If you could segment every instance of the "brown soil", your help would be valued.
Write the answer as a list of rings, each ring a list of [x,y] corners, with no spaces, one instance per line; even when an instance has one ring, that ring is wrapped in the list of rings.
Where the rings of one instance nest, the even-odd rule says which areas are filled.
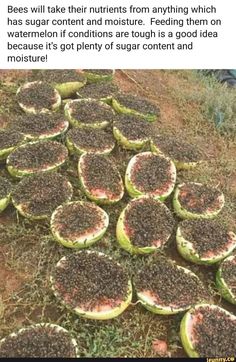
[[[115,83],[104,81],[100,81],[102,82],[91,83],[85,86],[78,91],[79,94],[81,98],[87,98],[98,99],[110,97],[117,93],[119,89]]]
[[[101,224],[103,227],[103,218],[99,209],[92,203],[83,203],[83,204],[74,202],[76,203],[65,204],[62,208],[58,210],[54,218],[53,223],[55,226],[57,231],[63,239],[64,238],[73,241],[87,232],[92,233],[94,229],[97,230]]]
[[[125,216],[124,224],[128,231],[129,238],[134,246],[141,247],[152,246],[155,244],[154,241],[160,241],[160,246],[163,246],[166,242],[173,229],[175,223],[173,217],[171,213],[164,204],[162,204],[155,200],[150,198],[151,199],[143,199],[136,201],[132,201],[132,207],[126,211]]]
[[[117,116],[118,120],[114,122],[114,126],[121,132],[124,137],[131,141],[140,140],[140,139],[147,140],[151,135],[151,126],[148,122],[137,116],[131,115],[125,115],[121,114]]]
[[[57,164],[63,162],[67,158],[68,152],[65,146],[57,142],[51,141],[41,141],[30,144],[30,143],[25,146],[17,148],[16,150],[11,153],[8,159],[8,165],[21,170],[29,169],[35,172],[39,171],[46,166]]]
[[[148,193],[149,192],[154,192],[158,190],[164,191],[171,181],[172,177],[170,174],[170,163],[167,159],[154,154],[139,154],[138,161],[134,166],[131,171],[131,180],[135,187],[142,192]]]
[[[181,233],[185,239],[191,241],[196,252],[202,257],[210,252],[214,255],[221,252],[226,250],[229,239],[228,231],[227,228],[220,224],[216,221],[210,220],[205,220],[187,220],[183,221],[180,225]]]
[[[91,124],[99,122],[108,121],[112,121],[115,117],[115,115],[111,107],[108,106],[95,100],[83,100],[79,102],[75,101],[70,104],[71,110],[71,116],[75,119],[82,123],[87,123]]]
[[[36,114],[38,115],[30,114],[26,114],[26,115],[18,117],[12,121],[10,127],[15,130],[24,134],[29,135],[33,138],[39,137],[45,135],[52,135],[60,130],[64,123],[65,119],[62,115],[58,114]]]
[[[187,143],[176,137],[171,137],[167,135],[157,135],[159,136],[154,136],[152,139],[156,147],[167,156],[174,160],[182,162],[195,162],[199,161],[203,159],[203,155],[202,154],[194,144],[194,146]]]
[[[36,327],[31,327],[31,328],[21,332],[14,336],[8,336],[4,342],[0,346],[0,353],[1,357],[10,358],[8,357],[17,358],[22,357],[27,358],[31,357],[36,358],[48,358],[57,357],[70,358],[76,356],[76,352],[75,348],[72,343],[71,339],[70,334],[63,331],[57,331],[55,327],[47,326],[40,326]]]
[[[215,210],[219,207],[219,203],[218,198],[221,194],[219,190],[210,187],[206,185],[198,185],[193,183],[189,183],[184,185],[181,189],[179,196],[179,201],[182,207],[190,212],[197,213],[203,213],[209,210]]]
[[[235,339],[236,341],[236,320],[233,321],[221,311],[216,311],[209,308],[198,308],[198,313],[201,313],[201,318],[195,326],[193,333],[194,333],[194,347],[201,357],[208,357],[231,356],[235,356],[236,352]]]
[[[114,307],[119,305],[122,300],[126,299],[128,288],[128,276],[124,269],[114,261],[96,253],[88,253],[85,251],[76,254],[72,254],[64,260],[60,266],[55,268],[54,275],[54,287],[59,297],[63,299],[66,304],[73,308],[77,307],[81,307],[86,310],[90,310],[102,304],[108,304]]]
[[[53,104],[55,103],[55,90],[51,86],[46,83],[40,82],[41,83],[37,82],[33,83],[30,87],[26,88],[21,88],[20,92],[17,95],[17,101],[27,107],[33,107],[37,110],[39,111],[44,108],[47,109],[51,109]]]
[[[96,189],[107,190],[113,195],[120,196],[121,188],[120,183],[121,179],[120,175],[114,163],[111,162],[106,156],[100,155],[91,154],[87,154],[83,159],[82,173],[81,175],[85,181],[86,187],[90,190]]]
[[[0,245],[0,260],[1,264],[0,275],[0,289],[1,297],[0,302],[6,300],[11,297],[13,293],[18,291],[24,284],[27,280],[27,276],[12,269],[6,265],[6,261],[4,256],[5,250],[4,246]]]
[[[10,182],[6,179],[2,177],[0,177],[0,200],[3,199],[9,195],[12,189],[12,186]]]
[[[86,152],[98,152],[96,153],[102,152],[108,148],[112,148],[115,144],[113,136],[110,133],[103,130],[97,129],[89,129],[75,128],[70,130],[67,134],[68,139],[77,147],[82,150]]]
[[[234,295],[236,296],[236,255],[232,261],[226,260],[226,261],[222,263],[221,268],[222,266],[222,276],[228,286],[231,290]]]
[[[197,277],[187,274],[177,267],[172,261],[162,257],[158,257],[155,261],[144,266],[138,273],[135,278],[135,282],[136,290],[139,292],[149,290],[156,300],[156,304],[164,306],[170,306],[180,308],[184,308],[202,301],[207,298],[207,293],[202,283]]]
[[[34,216],[43,216],[45,215],[50,216],[54,209],[66,201],[68,201],[71,196],[71,189],[68,185],[68,180],[63,176],[59,174],[55,173],[45,173],[35,175],[25,178],[17,185],[15,190],[12,195],[15,205],[21,205],[23,211],[28,213]]]
[[[0,151],[4,149],[6,149],[17,146],[18,145],[24,141],[24,135],[21,134],[14,130],[0,130]]]
[[[122,93],[118,93],[120,94],[116,94],[115,98],[121,105],[122,106],[136,111],[142,114],[154,114],[158,116],[160,113],[160,109],[155,105],[146,99],[134,95]]]

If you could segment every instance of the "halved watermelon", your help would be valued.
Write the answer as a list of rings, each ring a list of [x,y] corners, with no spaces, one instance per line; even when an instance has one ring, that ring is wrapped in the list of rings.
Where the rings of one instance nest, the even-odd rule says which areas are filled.
[[[132,297],[132,286],[127,273],[122,266],[110,257],[102,253],[94,251],[82,251],[74,253],[62,258],[57,264],[51,279],[52,286],[55,296],[67,307],[77,314],[85,318],[103,320],[114,318],[121,314],[130,304]]]
[[[86,86],[82,88],[77,92],[78,98],[86,98],[84,99],[90,98],[99,100],[104,102],[110,104],[113,96],[118,92],[118,88],[115,83],[104,81],[99,81],[101,82],[87,84]]]
[[[110,81],[113,79],[115,72],[115,70],[111,69],[83,69],[83,72],[86,76],[89,83],[94,82],[106,81]]]
[[[185,220],[180,223],[177,230],[176,238],[178,251],[185,259],[198,264],[214,264],[226,257],[236,248],[236,236],[233,232],[229,232],[225,227],[214,220],[198,219],[200,220]]]
[[[57,90],[45,82],[39,81],[30,82],[23,85],[18,89],[16,94],[18,102],[21,108],[27,113],[31,113],[35,114],[42,113],[47,113],[50,111],[55,111],[59,109],[61,104],[61,97]]]
[[[79,89],[85,85],[87,80],[85,75],[81,72],[79,72],[73,69],[66,69],[61,70],[61,69],[46,69],[42,70],[38,70],[34,71],[35,78],[42,80],[52,85],[60,94],[63,99],[70,97],[76,93]]]
[[[66,140],[66,144],[68,149],[71,153],[80,154],[87,153],[104,154],[108,154],[112,151],[115,146],[115,142],[111,134],[101,129],[83,128],[73,128],[67,133]]]
[[[2,177],[0,177],[0,212],[4,211],[5,209],[8,205],[10,201],[11,196],[12,186],[10,182],[6,179]]]
[[[79,160],[78,167],[79,176],[82,186],[87,197],[92,200],[102,204],[110,204],[115,203],[121,200],[124,194],[124,188],[122,179],[120,174],[115,164],[105,156],[89,153],[81,156]]]
[[[18,331],[12,333],[0,341],[0,356],[3,358],[66,358],[72,358],[79,357],[78,345],[75,339],[71,337],[70,333],[65,329],[58,325],[49,323],[38,323],[25,328],[22,328]]]
[[[115,114],[112,108],[108,105],[103,102],[97,100],[91,99],[75,99],[77,100],[72,100],[68,102],[65,106],[65,114],[72,126],[79,127],[99,128],[103,128],[107,127],[114,118]]]
[[[22,216],[29,218],[33,220],[44,219],[50,217],[55,208],[72,198],[73,190],[71,183],[63,176],[57,173],[39,173],[37,174],[23,178],[17,185],[12,194],[12,203]]]
[[[26,176],[40,172],[51,171],[56,169],[62,165],[66,161],[68,154],[67,148],[63,145],[57,142],[48,140],[49,141],[42,141],[30,142],[24,145],[17,147],[8,157],[6,162],[7,168],[10,174],[15,177],[21,177]]]
[[[119,115],[118,120],[113,123],[113,134],[118,143],[124,148],[138,150],[144,147],[149,141],[151,135],[151,131],[150,124],[141,118],[135,115]]]
[[[210,219],[216,217],[223,207],[225,202],[223,193],[217,189],[200,183],[189,182],[177,185],[174,195],[173,202],[174,209],[176,213],[180,218],[187,219]]]
[[[236,255],[233,255],[228,257],[221,263],[216,275],[216,284],[223,298],[233,304],[236,304]]]
[[[67,247],[74,248],[86,248],[93,244],[100,239],[101,239],[106,231],[109,224],[109,218],[107,213],[97,205],[90,202],[78,201],[70,202],[60,206],[53,212],[51,219],[51,230],[54,237],[58,242]]]
[[[183,346],[188,356],[197,358],[210,357],[232,357],[236,355],[236,316],[214,304],[200,304],[195,306],[186,313],[181,322],[180,333]]]
[[[126,171],[125,178],[125,182],[126,188],[128,192],[131,197],[136,197],[142,195],[146,195],[151,196],[162,201],[166,199],[170,195],[174,188],[176,180],[176,169],[174,163],[169,159],[161,155],[156,154],[151,152],[143,152],[132,157],[128,164]]]
[[[45,114],[26,114],[23,116],[18,117],[11,122],[11,128],[18,131],[25,135],[26,139],[32,141],[36,140],[53,139],[65,133],[69,127],[69,123],[62,115],[55,113]]]
[[[171,212],[164,204],[152,198],[146,196],[142,196],[129,202],[129,203],[122,212],[118,220],[116,230],[117,239],[121,247],[123,248],[132,254],[144,254],[153,252],[165,245],[171,235],[175,223]]]
[[[179,313],[188,309],[193,305],[209,298],[208,294],[199,278],[191,271],[181,266],[175,264],[172,260],[160,256],[142,267],[135,276],[134,283],[138,299],[144,307],[154,313],[159,314],[170,315]]]
[[[112,105],[115,110],[119,113],[131,114],[142,117],[143,118],[150,122],[156,121],[159,117],[160,115],[160,111],[159,107],[158,107],[146,99],[127,93],[120,93],[115,95],[112,100]]]
[[[166,135],[157,135],[152,137],[151,144],[151,150],[154,152],[160,153],[165,155],[172,159],[177,169],[191,169],[195,167],[202,162],[203,156],[199,149],[195,146],[183,141],[184,140],[179,139],[175,136],[170,136]]]
[[[25,139],[25,136],[21,133],[20,133],[15,130],[7,129],[2,129],[4,130],[0,130],[0,161],[5,160],[12,151],[18,146],[24,143]]]

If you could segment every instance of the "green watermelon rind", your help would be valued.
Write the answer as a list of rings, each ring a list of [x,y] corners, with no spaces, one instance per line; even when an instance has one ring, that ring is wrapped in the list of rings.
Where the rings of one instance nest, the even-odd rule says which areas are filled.
[[[74,154],[81,155],[87,153],[91,153],[89,152],[96,154],[107,155],[111,153],[115,146],[115,142],[111,147],[107,147],[102,150],[104,151],[96,151],[92,150],[90,151],[86,150],[81,147],[78,147],[70,138],[68,134],[66,137],[66,145],[70,153],[70,154]]]
[[[57,292],[55,289],[54,284],[54,280],[52,276],[51,275],[50,280],[52,289],[54,294],[63,305],[68,309],[78,315],[84,318],[96,320],[105,320],[112,319],[117,317],[126,310],[129,305],[131,304],[132,298],[132,284],[130,280],[128,281],[127,290],[127,295],[126,299],[121,302],[120,305],[114,308],[109,311],[96,312],[92,311],[87,311],[79,307],[71,308],[62,298]],[[105,256],[110,259],[113,260],[112,258],[107,255],[103,253],[89,250],[86,250],[87,253],[95,253],[102,256]],[[56,266],[59,266],[61,262],[66,258],[64,257],[60,259]]]
[[[114,125],[113,128],[113,133],[114,137],[121,146],[126,149],[133,150],[139,150],[143,148],[149,141],[149,139],[148,137],[141,139],[131,140],[124,136],[120,130]]]
[[[97,231],[89,237],[87,237],[82,241],[72,241],[68,238],[66,239],[61,236],[57,229],[56,225],[54,225],[54,220],[56,216],[58,211],[60,211],[63,207],[65,205],[73,204],[78,203],[83,204],[86,202],[81,201],[78,201],[74,202],[69,202],[64,204],[57,207],[52,214],[50,224],[51,231],[54,238],[57,241],[62,245],[69,248],[76,249],[83,249],[88,247],[92,245],[102,238],[106,231],[108,227],[109,223],[109,217],[108,215],[103,209],[99,208],[99,212],[103,213],[104,224],[102,228],[98,231]]]
[[[80,357],[79,352],[78,345],[75,339],[71,337],[69,331],[62,327],[56,324],[50,323],[37,323],[27,327],[21,328],[16,332],[11,333],[11,334],[4,338],[0,340],[0,347],[1,349],[1,344],[7,339],[12,337],[16,337],[22,333],[29,330],[33,330],[38,328],[39,327],[50,327],[56,330],[57,332],[62,331],[70,336],[70,338],[71,342],[75,349],[75,357]]]
[[[114,96],[112,99],[112,106],[117,113],[120,113],[134,115],[141,117],[149,122],[153,122],[157,120],[159,117],[159,115],[157,114],[150,113],[144,114],[134,110],[121,105]]]
[[[185,351],[188,356],[193,358],[197,358],[201,357],[197,351],[195,349],[192,341],[191,334],[189,334],[189,325],[191,325],[192,319],[192,315],[196,312],[198,308],[200,308],[204,307],[218,310],[225,313],[228,316],[236,320],[236,317],[232,314],[217,305],[211,304],[201,303],[203,304],[198,304],[196,305],[188,311],[186,313],[182,319],[180,325],[180,333],[181,341]]]
[[[71,108],[71,104],[75,103],[84,102],[86,101],[89,102],[93,100],[93,101],[95,100],[91,98],[88,98],[84,99],[80,99],[70,100],[65,104],[64,111],[66,117],[71,125],[71,126],[75,127],[88,128],[95,128],[103,129],[107,127],[110,123],[111,122],[106,120],[92,123],[90,123],[81,122],[77,119],[72,117],[71,112],[72,114]],[[96,102],[100,104],[103,107],[108,107],[110,108],[106,108],[110,110],[112,108],[103,102],[96,100]]]
[[[109,95],[105,97],[95,98],[92,99],[97,100],[107,104],[111,106],[112,101],[113,97],[113,95]],[[77,97],[80,99],[87,99],[87,97],[83,97],[80,93],[81,92],[76,92]]]
[[[191,212],[186,209],[182,207],[179,201],[179,197],[180,189],[186,184],[184,183],[178,185],[177,186],[174,192],[173,201],[173,205],[175,213],[181,218],[184,219],[212,219],[216,217],[220,212],[224,206],[225,200],[224,202],[224,197],[223,193],[221,193],[219,203],[220,201],[221,205],[217,210],[213,211],[207,211],[203,213],[197,213]],[[197,183],[194,184],[198,185],[202,185],[203,184]]]
[[[7,207],[9,204],[11,200],[11,192],[9,193],[4,197],[0,199],[0,213],[4,211]]]
[[[121,176],[120,177],[120,185],[121,191],[118,197],[112,200],[111,199],[107,197],[101,198],[102,197],[97,197],[90,193],[86,186],[86,180],[85,182],[83,175],[82,177],[82,172],[81,165],[83,161],[83,159],[86,154],[85,153],[80,156],[78,164],[78,171],[80,183],[83,190],[83,191],[88,198],[98,204],[107,205],[105,204],[110,205],[116,203],[120,201],[124,195],[124,189],[123,182]]]
[[[156,250],[160,249],[163,245],[159,247],[155,246],[141,247],[134,246],[125,231],[124,223],[126,210],[127,211],[131,206],[132,208],[132,200],[122,211],[118,219],[118,221],[116,227],[116,234],[117,240],[121,248],[122,248],[131,254],[139,254],[143,255],[155,252]],[[135,201],[141,199],[150,199],[150,197],[146,196],[142,196],[137,198],[136,197]],[[171,234],[170,234],[164,244],[167,242]],[[163,204],[160,204],[164,207],[167,207]]]
[[[26,113],[35,114],[50,113],[50,111],[58,111],[61,105],[61,97],[58,91],[54,88],[55,100],[50,109],[45,108],[41,108],[41,110],[38,110],[33,107],[25,106],[23,103],[19,102],[18,103],[22,110]],[[30,82],[26,83],[18,88],[16,95],[21,91],[21,89],[28,87],[32,84],[35,83],[43,83],[40,81],[33,81],[35,82]]]
[[[182,161],[171,158],[176,167],[177,170],[191,170],[195,168],[199,165],[203,163],[203,161],[194,161],[190,162]],[[165,155],[165,153],[161,151],[161,149],[157,147],[153,140],[151,140],[150,143],[150,147],[151,151],[156,153]]]
[[[20,214],[24,217],[30,220],[34,221],[47,219],[49,218],[49,214],[35,215],[29,212],[27,212],[27,205],[19,204],[15,201],[14,196],[13,194],[11,197],[11,200],[13,205]],[[70,182],[68,181],[67,180],[68,189],[70,189],[70,193],[67,198],[67,201],[64,202],[68,202],[71,200],[73,193],[73,188]]]
[[[177,227],[176,237],[177,249],[180,254],[185,260],[201,265],[211,265],[216,263],[220,261],[232,253],[232,251],[236,248],[236,236],[233,232],[229,232],[228,234],[229,240],[231,240],[235,242],[230,248],[226,247],[225,251],[223,251],[218,254],[214,255],[210,257],[201,257],[194,248],[194,247],[192,242],[184,238],[181,232],[181,225]]]
[[[236,294],[233,293],[231,288],[230,287],[226,282],[222,275],[222,264],[229,262],[235,259],[236,257],[235,255],[232,255],[224,259],[219,268],[216,274],[216,285],[222,297],[226,300],[232,304],[236,305]]]
[[[105,75],[99,74],[88,72],[85,70],[83,70],[83,72],[85,75],[87,79],[87,81],[91,83],[92,82],[108,81],[112,81],[115,73],[115,70],[112,70],[112,74],[103,74]]]
[[[10,161],[10,156],[13,154],[11,153],[7,158],[6,162],[6,166],[9,173],[12,177],[17,178],[21,178],[27,176],[34,175],[32,174],[37,174],[41,172],[49,172],[58,170],[66,161],[67,159],[66,157],[64,160],[54,164],[47,167],[47,166],[36,171],[32,171],[31,169],[23,170],[19,169],[15,167],[11,166]],[[33,141],[22,145],[16,148],[15,150],[22,147],[26,147],[29,145],[34,144],[40,142],[38,141]]]
[[[151,301],[149,297],[140,292],[136,289],[137,298],[145,308],[155,314],[166,315],[174,315],[185,311],[191,308],[193,306],[191,305],[190,305],[180,308],[177,306],[175,307],[171,306],[164,306],[154,303],[152,299]],[[182,269],[185,273],[190,274],[199,280],[198,276],[188,269],[178,265],[175,266],[179,269]]]
[[[79,91],[79,89],[85,85],[87,80],[86,79],[83,81],[74,81],[59,83],[54,83],[52,84],[54,88],[58,91],[62,99],[68,98],[74,94]]]
[[[125,175],[125,186],[127,191],[131,198],[134,198],[145,195],[148,195],[160,201],[164,201],[173,191],[175,186],[176,178],[176,169],[174,163],[168,158],[162,155],[158,155],[168,160],[170,165],[170,181],[168,190],[165,193],[161,194],[156,191],[157,192],[147,193],[143,192],[137,189],[131,180],[131,176],[132,168],[139,156],[145,154],[154,154],[150,152],[144,152],[136,155],[131,158],[128,164]]]

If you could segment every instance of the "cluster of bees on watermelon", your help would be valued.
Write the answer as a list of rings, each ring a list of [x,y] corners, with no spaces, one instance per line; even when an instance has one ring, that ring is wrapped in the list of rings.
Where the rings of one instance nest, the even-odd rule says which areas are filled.
[[[72,248],[72,253],[58,260],[51,277],[51,286],[56,298],[72,312],[84,318],[105,320],[117,317],[136,300],[145,308],[155,314],[171,315],[179,313],[185,313],[181,322],[180,333],[183,346],[187,354],[192,357],[235,355],[236,317],[215,304],[204,284],[196,274],[165,256],[165,250],[174,234],[178,252],[186,261],[200,265],[217,265],[216,286],[223,298],[232,304],[236,304],[236,258],[233,254],[236,244],[236,235],[217,221],[217,216],[225,206],[224,194],[218,189],[195,181],[183,183],[177,183],[177,174],[196,167],[206,161],[204,153],[196,147],[171,135],[163,134],[158,128],[160,108],[148,99],[120,91],[114,80],[115,71],[111,70],[40,70],[34,71],[31,80],[21,85],[15,95],[21,114],[10,121],[6,129],[0,130],[0,161],[10,177],[0,177],[0,211],[3,212],[11,202],[20,215],[31,220],[50,220],[50,233],[62,248]],[[71,357],[80,355],[75,340],[60,326],[46,324],[24,328],[0,341],[0,356]],[[111,205],[118,205],[118,214],[115,234],[117,246],[131,255],[145,256],[145,262],[135,275],[129,275],[125,267],[114,258],[92,248],[101,242],[109,227],[109,212]],[[72,158],[77,164],[77,183],[73,184],[63,171]],[[221,332],[214,334],[216,319],[218,326],[222,324],[230,326],[225,333],[223,346]],[[119,153],[126,156],[127,162],[124,166],[119,164]],[[39,341],[38,348],[30,341],[30,335]],[[125,207],[120,211],[119,204],[125,201]],[[75,197],[77,188],[82,198]],[[50,337],[44,345],[46,332]]]

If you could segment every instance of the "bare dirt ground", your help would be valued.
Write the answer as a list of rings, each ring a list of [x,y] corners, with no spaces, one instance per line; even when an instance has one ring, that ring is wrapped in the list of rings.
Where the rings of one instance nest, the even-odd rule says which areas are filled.
[[[9,206],[0,216],[0,338],[23,326],[38,322],[54,322],[70,330],[78,341],[81,356],[100,357],[159,357],[156,347],[158,340],[166,340],[168,351],[167,356],[178,357],[186,356],[181,345],[179,334],[179,326],[182,315],[171,316],[159,316],[147,311],[134,300],[133,304],[117,319],[105,322],[85,320],[71,313],[58,303],[52,293],[49,280],[51,270],[60,257],[73,252],[58,245],[51,236],[48,221],[37,223],[31,222],[19,216],[13,206]],[[193,171],[182,171],[178,173],[178,182],[186,180],[205,182],[218,187],[225,193],[226,205],[219,217],[220,221],[228,225],[231,230],[236,231],[236,147],[235,138],[230,134],[220,134],[205,113],[207,105],[205,95],[212,91],[202,80],[190,71],[130,70],[125,71],[117,70],[115,78],[116,82],[122,90],[129,91],[146,97],[159,105],[161,109],[161,120],[155,124],[155,132],[165,133],[171,131],[201,148],[205,154],[207,161]],[[31,72],[15,71],[0,71],[0,127],[6,127],[10,118],[18,116],[21,112],[15,101],[15,92],[19,84],[24,83]],[[108,231],[103,240],[93,248],[110,254],[126,266],[132,275],[142,263],[145,257],[128,255],[118,247],[114,233],[117,217],[129,198],[125,198],[119,205],[104,208],[109,213],[111,222]],[[212,301],[235,313],[235,307],[221,300],[214,283],[217,266],[205,267],[187,263],[178,255],[173,234],[165,254],[195,272],[202,280],[211,293]],[[74,200],[83,197],[77,180],[76,159],[64,167],[61,172],[69,177],[75,189]],[[124,152],[117,147],[112,156],[119,166],[123,173],[126,165],[133,152]],[[0,169],[0,175],[10,178],[3,163]],[[222,88],[222,97],[228,94],[232,98],[232,94]],[[217,95],[221,94],[220,86],[214,84]],[[171,207],[169,200],[167,204]]]

